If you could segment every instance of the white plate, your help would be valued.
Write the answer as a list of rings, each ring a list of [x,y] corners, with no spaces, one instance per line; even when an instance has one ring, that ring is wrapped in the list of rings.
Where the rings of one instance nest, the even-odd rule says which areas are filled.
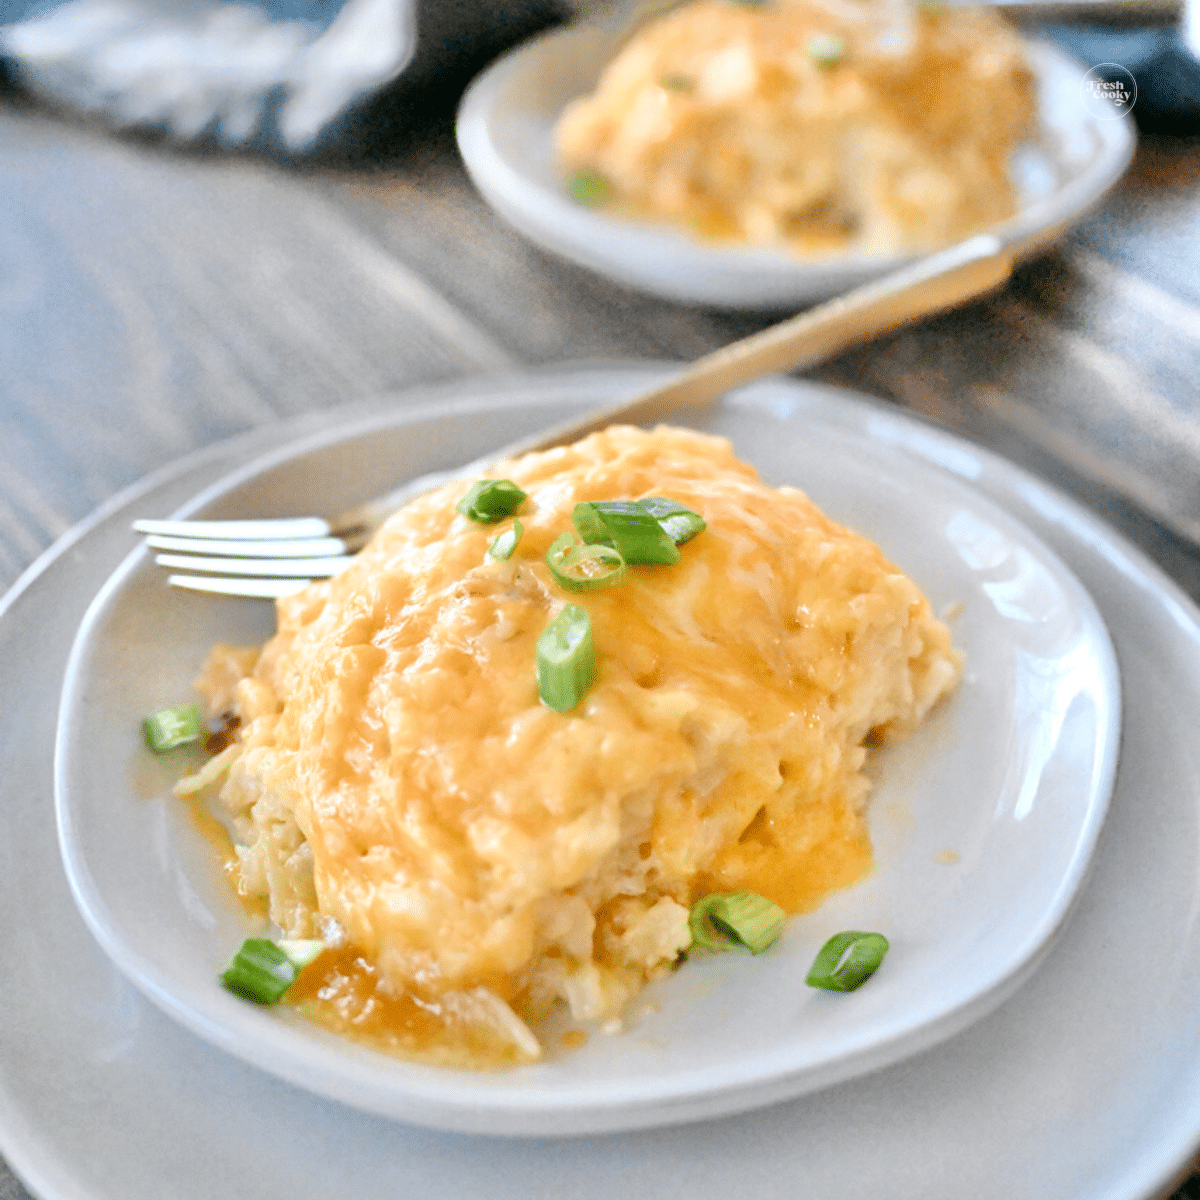
[[[908,261],[906,256],[862,257],[844,256],[808,261],[780,251],[729,248],[708,244],[665,226],[639,225],[577,204],[566,195],[553,147],[553,128],[566,102],[590,90],[611,53],[613,30],[600,24],[583,24],[550,33],[508,54],[484,71],[465,94],[458,117],[458,145],[475,185],[500,216],[541,247],[627,286],[676,301],[719,308],[757,310],[796,308],[850,289]],[[1080,86],[1086,68],[1059,49],[1044,43],[1029,43],[1029,56],[1038,81],[1042,137],[1019,150],[1013,165],[1021,202],[1017,214],[990,229],[1028,254],[1053,240],[1121,177],[1137,143],[1133,118],[1100,119],[1088,112]]]
[[[573,1133],[635,1128],[719,1115],[801,1094],[897,1060],[944,1039],[993,1008],[1025,979],[1057,931],[1081,883],[1111,792],[1119,728],[1119,684],[1108,632],[1084,589],[1040,541],[986,498],[939,467],[896,453],[888,442],[812,419],[807,403],[777,405],[772,387],[748,389],[708,421],[771,481],[802,486],[832,515],[868,534],[942,606],[963,605],[954,629],[969,666],[960,691],[912,739],[881,758],[871,812],[878,867],[870,879],[790,923],[781,943],[759,959],[734,954],[692,963],[646,994],[659,1010],[636,1020],[629,1031],[509,1072],[484,1075],[403,1063],[329,1035],[281,1007],[266,1011],[229,995],[216,978],[244,937],[260,931],[233,897],[214,856],[168,788],[184,769],[181,759],[156,759],[140,745],[141,715],[192,698],[191,683],[214,641],[255,642],[270,634],[274,610],[260,602],[224,602],[168,590],[146,553],[135,554],[108,582],[82,624],[65,683],[57,765],[58,819],[68,877],[87,923],[115,962],[149,997],[203,1038],[297,1084],[376,1113],[441,1128],[505,1134]],[[468,460],[509,437],[514,414],[499,409],[452,429],[446,423],[351,426],[252,467],[201,502],[213,514],[336,511],[406,475]],[[812,992],[802,981],[820,944],[844,928],[881,929],[893,943],[883,971],[851,998]]]
[[[1195,734],[1200,725],[1200,614],[1188,598],[1138,551],[1076,504],[1004,461],[884,405],[797,384],[761,384],[760,398],[959,475],[1039,533],[1073,569],[1099,605],[1121,659],[1124,712],[1121,761],[1113,799],[1079,903],[1035,977],[990,1016],[936,1048],[867,1077],[743,1116],[631,1134],[532,1142],[436,1133],[360,1113],[292,1088],[193,1037],[143,999],[100,950],[79,917],[61,869],[53,817],[51,759],[61,679],[73,637],[91,597],[134,545],[133,517],[171,512],[204,485],[266,449],[312,432],[312,419],[254,433],[173,466],[121,495],[56,545],[0,603],[0,651],[9,703],[0,708],[0,960],[8,966],[0,1034],[0,1151],[39,1200],[202,1200],[245,1194],[264,1200],[322,1197],[523,1200],[608,1200],[620,1194],[711,1200],[838,1195],[853,1200],[1147,1200],[1168,1184],[1200,1142],[1200,927],[1193,900],[1200,892],[1200,833]],[[454,429],[493,405],[515,410],[513,436],[569,415],[568,396],[588,405],[662,380],[661,370],[587,368],[454,384],[407,394],[396,402],[426,431]]]

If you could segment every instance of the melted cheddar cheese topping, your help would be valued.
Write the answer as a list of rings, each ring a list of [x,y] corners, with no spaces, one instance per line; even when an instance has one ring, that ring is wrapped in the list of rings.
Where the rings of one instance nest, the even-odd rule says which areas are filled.
[[[899,0],[694,0],[639,28],[606,67],[592,92],[568,104],[555,129],[557,149],[564,173],[599,172],[613,210],[634,219],[671,221],[707,238],[757,245],[786,246],[802,255],[885,254],[952,243],[1014,214],[1018,198],[1010,170],[1015,150],[1036,130],[1036,85],[1019,35],[993,10]]]
[[[278,603],[279,628],[235,690],[241,726],[220,796],[236,825],[242,891],[268,896],[272,917],[289,936],[335,935],[344,946],[336,968],[306,994],[308,1009],[347,1030],[369,996],[401,1005],[417,1024],[475,1030],[463,1062],[492,1061],[476,1044],[484,1026],[521,1061],[539,1053],[527,1026],[562,998],[578,1019],[615,1017],[647,979],[668,968],[688,945],[687,906],[707,891],[751,888],[797,912],[870,871],[871,851],[865,825],[865,743],[911,730],[956,681],[960,667],[948,633],[918,589],[872,542],[830,521],[798,490],[765,486],[724,440],[682,430],[615,427],[574,444],[502,464],[494,471],[529,493],[518,514],[526,532],[509,561],[490,560],[487,546],[507,524],[483,525],[456,512],[462,482],[428,494],[396,513],[344,574]],[[556,586],[543,557],[579,502],[667,495],[704,516],[708,529],[684,545],[675,566],[632,566],[618,587],[573,595]],[[560,715],[539,702],[534,643],[567,601],[590,613],[598,668],[596,683],[573,711]],[[219,648],[204,686],[214,695],[227,692],[232,656]],[[401,1040],[400,1053],[421,1054],[418,1039]],[[442,1044],[436,1061],[455,1060]]]

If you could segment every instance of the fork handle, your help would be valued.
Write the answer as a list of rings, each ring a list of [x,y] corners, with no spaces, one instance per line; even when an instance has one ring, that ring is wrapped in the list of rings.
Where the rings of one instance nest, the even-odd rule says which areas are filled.
[[[613,423],[647,424],[667,420],[684,412],[705,412],[726,391],[765,376],[809,367],[854,344],[871,339],[920,318],[951,307],[1000,286],[1011,274],[1013,260],[996,237],[983,235],[906,266],[886,276],[700,358],[668,382],[640,396],[524,440],[518,447],[506,448],[503,457],[562,444]]]
[[[415,480],[340,517],[336,528],[361,527],[373,529],[411,497],[451,478],[480,475],[500,460],[565,444],[614,423],[651,424],[706,411],[724,392],[767,375],[808,367],[844,349],[996,289],[1008,279],[1013,266],[1013,252],[996,236],[981,235],[919,260],[798,315],[702,357],[660,387],[520,439],[451,473]]]

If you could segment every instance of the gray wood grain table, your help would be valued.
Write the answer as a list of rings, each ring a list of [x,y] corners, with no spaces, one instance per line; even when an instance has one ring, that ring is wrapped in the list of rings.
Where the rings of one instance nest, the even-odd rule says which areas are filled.
[[[368,166],[288,168],[249,158],[184,152],[113,136],[42,110],[11,93],[0,93],[0,591],[66,530],[127,484],[201,446],[293,416],[337,409],[421,384],[571,359],[689,359],[761,327],[773,319],[689,310],[626,292],[538,252],[497,220],[475,194],[455,153],[450,115],[441,114]],[[841,356],[814,374],[908,407],[1005,454],[1083,500],[1149,554],[1196,599],[1200,591],[1200,485],[1200,141],[1144,139],[1128,178],[1052,253],[1022,268],[1002,294]],[[23,1200],[27,1193],[0,1163],[0,1200]]]

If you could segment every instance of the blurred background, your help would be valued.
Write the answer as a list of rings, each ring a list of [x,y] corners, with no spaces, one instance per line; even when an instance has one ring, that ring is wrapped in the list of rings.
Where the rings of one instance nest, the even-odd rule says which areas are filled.
[[[236,147],[296,158],[319,154],[362,159],[382,150],[425,112],[452,104],[470,75],[505,48],[569,14],[568,0],[520,0],[486,5],[462,0],[300,0],[231,3],[220,0],[9,0],[0,7],[0,57],[10,77],[42,100],[120,128],[152,132],[182,142]]]
[[[518,0],[486,5],[464,0],[32,0],[6,0],[0,6],[0,65],[10,80],[46,102],[119,128],[157,134],[179,142],[237,147],[300,160],[318,156],[367,161],[401,140],[406,129],[435,109],[452,105],[469,77],[506,47],[553,23],[603,7],[595,0]],[[1099,0],[1065,4],[1018,0],[1003,7],[1030,30],[1069,49],[1090,66],[1114,62],[1133,72],[1138,84],[1137,120],[1143,129],[1184,133],[1200,125],[1200,73],[1190,48],[1183,0]]]
[[[726,311],[664,301],[623,287],[537,248],[497,217],[472,186],[454,143],[454,110],[469,79],[513,45],[579,15],[570,0],[241,0],[0,0],[0,591],[12,585],[60,536],[139,479],[233,437],[321,428],[333,414],[401,401],[408,388],[580,360],[690,360],[779,320],[778,312]],[[810,376],[879,397],[1005,455],[1083,502],[1123,533],[1193,599],[1200,599],[1200,168],[1200,76],[1194,14],[1174,0],[1104,0],[1080,5],[1007,4],[1025,32],[1067,48],[1087,66],[1114,64],[1137,79],[1138,150],[1124,179],[996,294],[837,356]],[[0,1163],[0,1199],[23,1200],[28,1194]],[[1182,1179],[1177,1200],[1200,1200],[1200,1178]]]

